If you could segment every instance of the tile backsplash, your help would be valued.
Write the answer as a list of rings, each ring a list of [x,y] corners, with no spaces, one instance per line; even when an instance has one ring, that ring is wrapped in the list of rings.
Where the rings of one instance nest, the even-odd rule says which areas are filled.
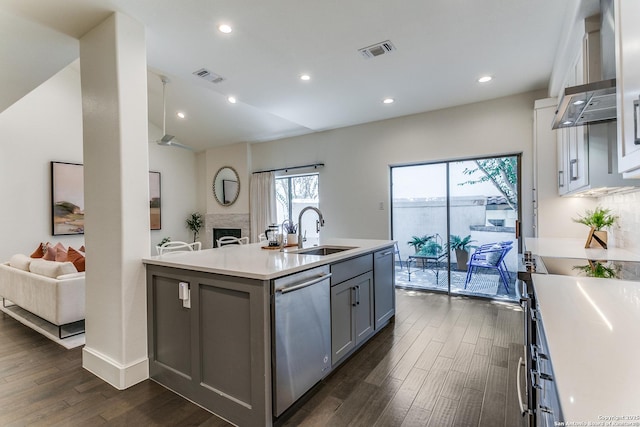
[[[614,214],[619,216],[617,223],[609,229],[609,242],[614,246],[631,250],[640,253],[640,190],[621,194],[615,194],[602,197],[597,200],[600,206],[611,209]]]

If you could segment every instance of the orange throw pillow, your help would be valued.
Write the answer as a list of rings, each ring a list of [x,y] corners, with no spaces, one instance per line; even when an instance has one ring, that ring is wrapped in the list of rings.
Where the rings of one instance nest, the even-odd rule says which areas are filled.
[[[85,272],[85,258],[80,252],[76,250],[69,246],[67,253],[67,257],[66,261],[72,262],[76,268],[78,272]]]
[[[40,243],[38,246],[30,256],[32,258],[41,258],[44,256],[45,252],[45,245],[44,243]]]

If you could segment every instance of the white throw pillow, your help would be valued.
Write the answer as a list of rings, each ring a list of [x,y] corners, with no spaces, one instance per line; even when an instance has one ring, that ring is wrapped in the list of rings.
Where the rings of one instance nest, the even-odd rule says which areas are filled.
[[[65,262],[49,261],[40,259],[36,259],[31,262],[30,266],[30,270],[32,273],[42,275],[47,277],[56,278],[62,275],[74,273],[78,273],[76,267],[70,262]]]
[[[499,249],[502,249],[502,245],[496,244],[491,247],[491,250],[494,252],[489,252],[486,257],[487,263],[487,264],[495,266],[498,262],[503,252]]]
[[[29,271],[30,265],[33,259],[23,254],[15,254],[10,258],[9,265],[12,267],[26,271]]]

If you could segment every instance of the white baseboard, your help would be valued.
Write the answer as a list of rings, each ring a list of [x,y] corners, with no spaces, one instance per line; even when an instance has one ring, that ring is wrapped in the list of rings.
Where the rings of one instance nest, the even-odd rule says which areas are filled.
[[[119,390],[123,390],[149,378],[149,368],[148,357],[125,366],[114,361],[108,357],[93,349],[89,348],[85,345],[83,349],[83,367],[92,373],[110,384]]]

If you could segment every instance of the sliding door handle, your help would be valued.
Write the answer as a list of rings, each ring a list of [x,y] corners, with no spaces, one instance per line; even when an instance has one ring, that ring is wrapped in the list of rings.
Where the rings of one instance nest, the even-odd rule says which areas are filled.
[[[634,128],[634,144],[636,145],[640,145],[640,139],[638,125],[639,118],[638,116],[640,112],[640,100],[638,99],[637,99],[633,101],[633,106]]]

